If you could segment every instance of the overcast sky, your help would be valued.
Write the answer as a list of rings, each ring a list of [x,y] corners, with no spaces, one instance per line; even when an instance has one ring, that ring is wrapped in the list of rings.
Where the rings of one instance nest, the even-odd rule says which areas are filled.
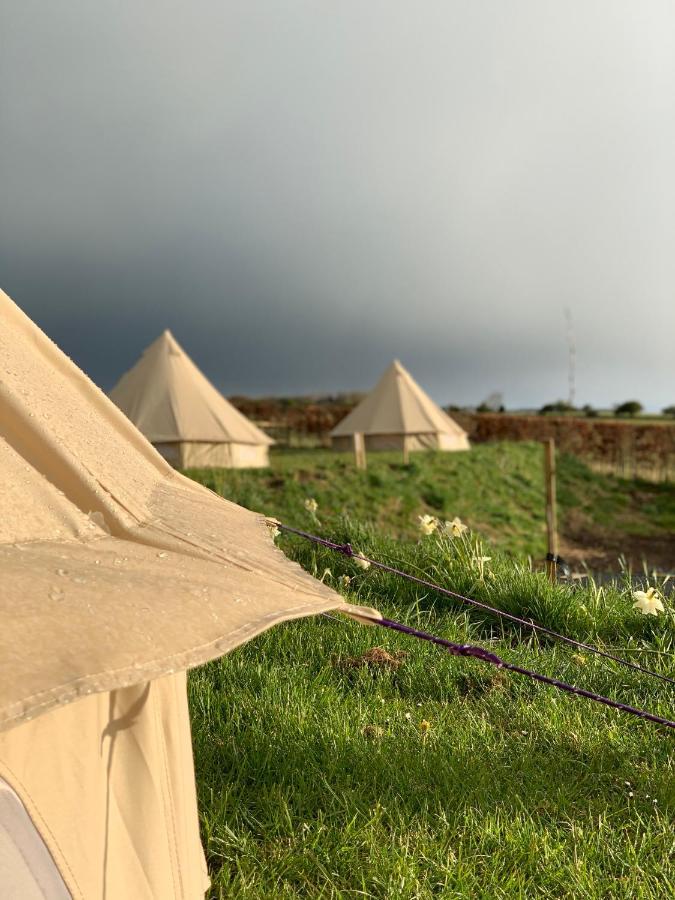
[[[532,406],[568,396],[564,307],[573,311],[578,345],[577,400],[603,406],[636,396],[653,409],[675,402],[675,4],[670,0],[330,0],[0,0],[0,285],[106,390],[166,326],[210,377],[227,394],[310,393],[369,388],[393,356],[399,357],[438,401],[470,405],[499,390],[509,406]]]

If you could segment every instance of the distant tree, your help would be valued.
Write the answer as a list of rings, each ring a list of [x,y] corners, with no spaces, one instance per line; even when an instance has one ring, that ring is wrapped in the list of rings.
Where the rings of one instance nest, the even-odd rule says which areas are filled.
[[[546,415],[550,414],[557,415],[568,415],[576,412],[576,408],[565,401],[560,400],[553,403],[546,404],[540,408],[539,413],[541,415]]]
[[[582,410],[585,416],[590,418],[598,416],[598,411],[593,407],[589,404],[585,404],[582,408]]]
[[[490,413],[495,411],[486,403],[482,402],[476,409],[476,413]]]
[[[675,405],[672,405],[668,406],[662,410],[663,415],[675,418]]]
[[[447,412],[456,412],[461,411],[461,407],[457,405],[452,404],[448,404],[445,408]]]
[[[627,401],[616,406],[614,410],[615,414],[619,416],[625,416],[629,417],[638,415],[642,412],[643,408],[642,404],[634,399],[630,401]]]

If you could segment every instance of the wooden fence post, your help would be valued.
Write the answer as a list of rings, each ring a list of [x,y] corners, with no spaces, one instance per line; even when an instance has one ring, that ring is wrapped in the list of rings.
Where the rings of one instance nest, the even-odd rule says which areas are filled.
[[[555,441],[552,437],[544,442],[544,455],[546,490],[546,516],[548,547],[548,556],[546,564],[547,573],[550,581],[555,583],[558,551],[557,516],[556,499],[556,464]]]
[[[353,443],[356,468],[365,470],[367,467],[367,461],[365,443],[364,434],[356,431],[353,435]]]

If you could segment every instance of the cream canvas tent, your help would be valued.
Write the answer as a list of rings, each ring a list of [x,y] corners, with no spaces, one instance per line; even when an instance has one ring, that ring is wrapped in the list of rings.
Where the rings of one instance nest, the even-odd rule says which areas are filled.
[[[375,613],[346,606],[339,596],[288,561],[273,543],[269,530],[258,516],[224,500],[174,471],[108,398],[0,291],[0,779],[0,895],[42,900],[193,900],[203,895],[207,882],[199,836],[184,671],[230,650],[278,622],[332,609],[372,618]]]
[[[178,468],[197,467],[263,467],[269,465],[268,448],[274,441],[239,412],[217,391],[180,346],[171,333],[167,330],[146,349],[139,360],[120,380],[109,396],[169,463]]]
[[[332,445],[337,450],[353,449],[355,434],[363,434],[366,450],[457,450],[470,449],[466,432],[455,422],[425,393],[399,361],[395,360],[387,369],[376,386],[331,432]]]

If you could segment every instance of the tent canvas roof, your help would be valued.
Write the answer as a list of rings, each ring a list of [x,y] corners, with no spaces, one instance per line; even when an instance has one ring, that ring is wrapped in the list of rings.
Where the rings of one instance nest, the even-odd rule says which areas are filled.
[[[138,684],[219,656],[277,622],[331,609],[358,613],[335,592],[313,579],[275,547],[269,531],[259,516],[223,499],[174,471],[107,397],[0,291],[0,550],[0,620],[0,730],[85,694]]]
[[[152,443],[195,441],[272,445],[272,439],[234,408],[216,389],[198,368],[169,331],[165,330],[143,353],[140,359],[120,380],[109,395],[114,402]]]
[[[396,359],[386,370],[375,387],[331,432],[332,437],[348,436],[358,432],[368,435],[445,433],[464,436],[464,430],[455,422],[426,394],[400,362]]]

